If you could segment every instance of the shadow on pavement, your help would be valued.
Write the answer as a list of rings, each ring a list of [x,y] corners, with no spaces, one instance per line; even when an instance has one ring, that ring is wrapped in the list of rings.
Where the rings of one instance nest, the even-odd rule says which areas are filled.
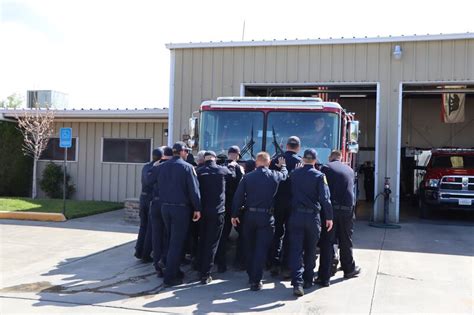
[[[63,308],[94,304],[115,305],[120,301],[120,306],[132,309],[142,309],[165,312],[170,308],[183,308],[185,313],[192,309],[197,313],[218,312],[247,312],[270,311],[285,306],[287,302],[294,301],[288,282],[275,281],[266,274],[267,284],[261,292],[249,291],[245,272],[232,271],[216,275],[218,279],[206,287],[197,283],[198,276],[187,267],[184,285],[169,289],[163,288],[161,279],[157,278],[151,264],[143,264],[133,257],[134,242],[129,242],[112,248],[86,256],[69,258],[61,262],[48,272],[41,274],[38,282],[20,284],[0,290],[3,293],[34,293],[39,296],[39,301],[33,305],[39,307],[63,302]],[[354,244],[356,262],[359,250],[380,250],[467,256],[474,256],[474,234],[473,226],[444,225],[414,222],[402,223],[399,230],[388,230],[369,227],[367,221],[357,221],[355,225]],[[338,278],[332,284],[337,286]]]

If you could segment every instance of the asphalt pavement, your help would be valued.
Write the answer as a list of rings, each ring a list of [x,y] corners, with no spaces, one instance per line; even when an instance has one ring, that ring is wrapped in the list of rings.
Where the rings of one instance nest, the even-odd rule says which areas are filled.
[[[279,278],[273,278],[266,271],[263,290],[259,292],[249,291],[246,273],[232,268],[224,274],[214,274],[215,281],[208,285],[200,285],[197,274],[185,265],[185,283],[177,287],[165,289],[150,264],[143,264],[133,257],[134,242],[138,228],[123,221],[123,210],[62,222],[45,222],[0,220],[0,314],[94,314],[111,313],[115,314],[155,312],[160,313],[290,313],[313,314],[354,313],[365,314],[408,313],[451,313],[474,314],[473,278],[474,256],[474,225],[470,222],[442,220],[406,220],[398,230],[370,228],[367,221],[356,221],[354,238],[356,263],[362,267],[362,274],[357,278],[345,280],[341,271],[336,274],[329,288],[312,288],[301,298],[293,298],[290,282]]]

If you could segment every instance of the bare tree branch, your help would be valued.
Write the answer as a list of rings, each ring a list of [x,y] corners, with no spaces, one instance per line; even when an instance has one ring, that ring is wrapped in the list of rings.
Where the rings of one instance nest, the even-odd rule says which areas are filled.
[[[54,125],[53,125],[55,114],[53,110],[47,109],[40,109],[38,104],[35,109],[26,110],[20,115],[16,115],[19,129],[22,133],[24,141],[22,147],[23,153],[33,158],[34,165],[33,178],[32,197],[36,199],[36,165],[42,153],[46,148],[49,140],[54,132]]]

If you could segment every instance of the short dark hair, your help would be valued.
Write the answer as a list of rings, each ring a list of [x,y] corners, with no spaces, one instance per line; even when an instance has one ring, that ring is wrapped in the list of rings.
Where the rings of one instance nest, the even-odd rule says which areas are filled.
[[[341,151],[337,150],[333,150],[330,155],[329,159],[332,160],[337,159],[341,159],[342,155]]]
[[[173,156],[173,152],[172,148],[171,148],[167,146],[163,148],[163,155],[165,156],[169,156],[167,157]]]
[[[287,142],[287,146],[291,149],[298,149],[296,148],[300,147],[301,143],[300,139],[296,136],[292,136],[288,138]]]

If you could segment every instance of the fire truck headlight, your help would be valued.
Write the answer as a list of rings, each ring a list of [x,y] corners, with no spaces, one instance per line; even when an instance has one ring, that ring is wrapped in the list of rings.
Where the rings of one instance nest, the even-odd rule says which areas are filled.
[[[426,182],[426,186],[429,187],[434,188],[438,187],[439,181],[439,179],[430,179]]]

